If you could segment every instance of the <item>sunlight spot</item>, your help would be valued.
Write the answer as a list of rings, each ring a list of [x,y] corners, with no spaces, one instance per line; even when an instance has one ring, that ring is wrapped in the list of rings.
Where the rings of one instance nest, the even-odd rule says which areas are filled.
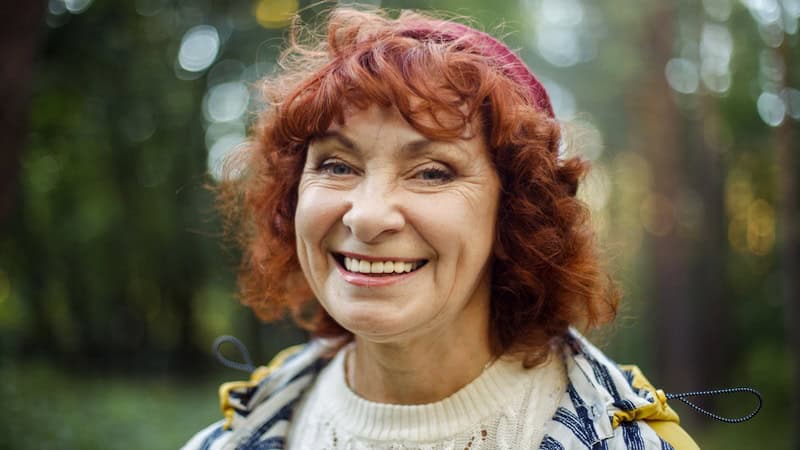
[[[192,28],[186,32],[182,39],[178,57],[178,61],[181,67],[190,72],[200,72],[206,69],[213,63],[217,56],[220,46],[220,40],[216,28],[208,25],[201,25]]]
[[[668,83],[673,90],[683,94],[691,94],[697,92],[699,81],[697,66],[694,62],[684,58],[673,58],[665,65],[665,75]]]

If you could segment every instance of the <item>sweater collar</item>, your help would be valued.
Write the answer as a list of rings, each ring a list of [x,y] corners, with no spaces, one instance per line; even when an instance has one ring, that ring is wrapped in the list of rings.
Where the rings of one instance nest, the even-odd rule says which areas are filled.
[[[368,401],[355,394],[346,384],[344,377],[344,360],[346,352],[341,351],[320,375],[318,383],[327,388],[313,391],[310,395],[323,396],[316,403],[330,405],[331,416],[342,420],[336,424],[351,433],[367,439],[414,440],[434,439],[455,434],[477,423],[495,411],[507,409],[509,414],[515,414],[520,408],[521,403],[527,400],[526,395],[532,383],[547,384],[552,382],[551,378],[565,375],[555,366],[562,363],[553,357],[545,365],[532,369],[525,369],[519,361],[500,358],[487,368],[474,380],[445,399],[432,403],[417,405],[384,404]],[[431,422],[436,424],[436,430],[429,430]]]

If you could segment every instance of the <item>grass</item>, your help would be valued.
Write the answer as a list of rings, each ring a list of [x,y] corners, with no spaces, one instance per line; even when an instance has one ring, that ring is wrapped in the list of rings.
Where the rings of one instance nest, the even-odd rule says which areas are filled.
[[[30,363],[20,364],[4,362],[0,367],[0,393],[5,408],[5,417],[0,423],[0,449],[78,449],[83,450],[106,449],[111,450],[134,449],[177,449],[204,426],[221,418],[216,393],[217,385],[223,378],[201,377],[196,379],[146,378],[121,375],[79,375],[57,369],[45,363]]]

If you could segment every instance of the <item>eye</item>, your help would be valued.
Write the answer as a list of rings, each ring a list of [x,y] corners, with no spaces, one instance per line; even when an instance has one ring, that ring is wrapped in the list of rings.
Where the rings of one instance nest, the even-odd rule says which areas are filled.
[[[319,166],[318,170],[321,172],[326,173],[331,175],[340,176],[350,175],[354,173],[353,168],[348,165],[340,160],[326,160]]]
[[[421,179],[423,181],[434,183],[445,183],[453,180],[454,176],[451,170],[445,168],[439,167],[426,167],[416,173],[416,178]]]

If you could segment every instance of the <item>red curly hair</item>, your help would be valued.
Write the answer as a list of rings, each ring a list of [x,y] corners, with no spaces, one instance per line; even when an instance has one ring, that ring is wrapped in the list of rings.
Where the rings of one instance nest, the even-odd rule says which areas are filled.
[[[228,178],[220,187],[221,209],[244,251],[239,273],[240,299],[265,320],[275,320],[290,313],[300,326],[319,336],[353,338],[318,305],[305,280],[296,255],[294,221],[298,185],[309,141],[327,130],[334,121],[343,123],[347,107],[365,108],[371,104],[396,108],[411,126],[430,139],[458,139],[471,122],[481,123],[502,186],[492,273],[490,326],[493,351],[497,354],[516,354],[530,366],[545,356],[553,339],[563,335],[571,324],[588,329],[613,319],[619,296],[615,285],[600,267],[585,205],[575,197],[579,181],[588,171],[588,163],[577,158],[560,159],[558,149],[561,141],[560,124],[530,101],[528,89],[505,74],[501,64],[480,53],[468,40],[412,37],[401,31],[427,24],[432,28],[441,22],[418,13],[404,12],[395,20],[383,13],[333,9],[327,21],[327,38],[308,45],[299,42],[303,28],[294,24],[289,48],[281,58],[281,72],[262,81],[261,88],[269,107],[258,115],[251,138],[227,168],[238,176]]]

